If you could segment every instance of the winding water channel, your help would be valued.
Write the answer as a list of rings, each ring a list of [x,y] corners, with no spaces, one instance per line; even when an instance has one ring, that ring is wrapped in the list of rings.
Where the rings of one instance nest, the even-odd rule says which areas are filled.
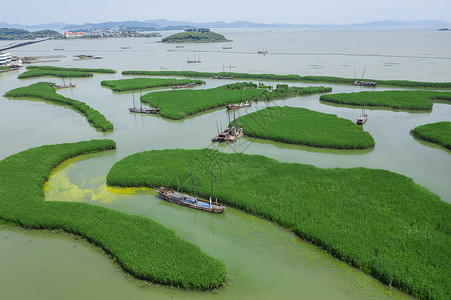
[[[85,102],[105,115],[115,125],[113,133],[96,132],[84,118],[70,109],[37,101],[0,99],[0,159],[29,148],[42,145],[102,138],[114,139],[117,143],[117,150],[71,159],[55,169],[46,187],[45,197],[47,201],[82,201],[152,218],[177,232],[183,238],[201,247],[203,251],[224,261],[229,273],[226,285],[214,292],[189,292],[142,282],[128,276],[100,251],[86,242],[67,235],[0,226],[0,289],[7,299],[43,299],[48,297],[69,299],[92,298],[187,298],[224,299],[242,298],[269,299],[279,298],[348,299],[403,298],[408,296],[394,289],[389,289],[374,279],[302,241],[290,232],[272,223],[230,208],[222,215],[212,215],[173,205],[157,198],[154,191],[143,189],[114,189],[105,187],[105,176],[114,163],[126,156],[144,150],[174,148],[217,148],[222,151],[264,155],[281,161],[311,164],[321,167],[357,167],[380,168],[406,175],[438,195],[446,202],[451,203],[451,152],[413,138],[409,131],[416,126],[439,121],[451,121],[451,104],[435,103],[432,112],[412,113],[368,108],[369,119],[364,128],[375,138],[375,149],[352,151],[316,149],[245,138],[232,145],[210,143],[210,138],[216,134],[216,122],[227,123],[225,108],[208,112],[180,121],[167,120],[157,116],[129,114],[128,108],[132,103],[132,93],[115,93],[100,86],[100,80],[125,78],[119,73],[125,69],[222,71],[222,63],[236,72],[338,76],[350,77],[366,68],[366,77],[382,79],[403,79],[425,81],[451,81],[451,56],[443,49],[451,49],[451,40],[443,38],[443,33],[428,30],[406,31],[318,30],[284,29],[258,30],[230,29],[217,31],[234,40],[231,54],[222,49],[223,44],[187,45],[179,51],[172,45],[157,43],[157,39],[129,39],[50,41],[15,49],[11,54],[34,56],[54,55],[56,46],[62,44],[66,58],[47,65],[116,69],[118,74],[96,75],[92,78],[76,79],[76,88],[59,91],[62,95]],[[328,105],[319,102],[319,94],[257,104],[241,110],[241,115],[273,105],[295,106],[337,115],[354,121],[360,113],[360,108]],[[17,87],[50,80],[46,78],[17,80],[18,71],[0,74],[0,94]],[[80,54],[103,55],[103,60],[73,61],[71,56]],[[333,87],[333,93],[359,91],[361,87],[321,84]],[[231,82],[206,79],[206,85],[198,88],[209,88]],[[186,64],[195,53],[202,60],[202,64]],[[256,54],[263,47],[268,48],[269,55]],[[130,50],[120,50],[123,45],[129,46]],[[302,82],[289,85],[308,86]],[[52,77],[54,83],[62,80]],[[419,38],[426,42],[418,43]]]

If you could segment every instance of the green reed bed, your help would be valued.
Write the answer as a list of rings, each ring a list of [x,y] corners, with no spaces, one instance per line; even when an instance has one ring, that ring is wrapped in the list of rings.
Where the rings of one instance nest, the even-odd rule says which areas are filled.
[[[182,287],[182,288],[203,290],[218,287],[224,282],[227,272],[223,263],[203,253],[199,247],[183,240],[173,231],[156,222],[144,217],[126,214],[122,212],[84,203],[56,202],[46,202],[43,198],[43,185],[47,180],[52,169],[65,160],[76,156],[115,148],[115,142],[110,140],[91,140],[93,141],[42,146],[18,153],[0,161],[0,174],[9,174],[5,176],[0,176],[0,220],[19,225],[26,228],[54,230],[62,230],[85,238],[108,253],[115,262],[122,266],[124,270],[136,277],[158,283]]]
[[[18,78],[21,79],[36,77],[50,76],[55,77],[68,78],[72,77],[76,78],[85,77],[92,77],[94,73],[102,73],[109,74],[116,73],[116,71],[111,69],[99,69],[77,68],[70,68],[47,66],[27,66],[27,71],[19,75]]]
[[[243,126],[245,135],[258,138],[267,139],[279,142],[317,147],[321,147],[339,149],[365,149],[375,146],[374,140],[369,133],[365,132],[362,127],[349,120],[340,118],[335,115],[312,111],[304,108],[284,107],[268,107],[264,109],[242,116],[235,121]]]
[[[130,91],[135,90],[154,88],[163,87],[168,87],[180,85],[185,85],[191,83],[198,85],[205,84],[205,81],[200,80],[180,79],[174,79],[152,78],[134,78],[132,79],[110,80],[101,81],[101,85],[109,88],[116,92]]]
[[[27,70],[37,69],[42,70],[66,71],[82,72],[95,73],[113,74],[117,72],[116,71],[111,69],[98,68],[92,69],[94,68],[68,68],[64,67],[46,66],[27,66]]]
[[[97,129],[104,131],[113,131],[113,124],[106,119],[101,113],[82,102],[65,97],[57,93],[54,87],[52,87],[50,83],[44,82],[40,82],[28,86],[15,89],[8,92],[3,96],[10,98],[34,98],[51,102],[69,107],[85,116],[89,123],[90,123]]]
[[[232,102],[235,103],[243,101],[267,101],[292,97],[308,94],[330,92],[332,88],[324,87],[308,87],[304,88],[294,87],[289,88],[285,87],[276,89],[270,92],[266,90],[256,89],[257,85],[250,83],[237,83],[235,84],[226,85],[211,89],[193,90],[181,90],[154,92],[146,94],[142,97],[142,101],[149,104],[154,107],[159,107],[161,116],[171,119],[182,119],[200,112],[220,107]]]
[[[324,83],[347,84],[351,84],[357,80],[352,78],[347,78],[327,76],[311,76],[289,75],[263,74],[236,73],[230,72],[220,72],[216,73],[208,72],[184,71],[149,71],[131,70],[122,72],[123,75],[139,75],[162,76],[174,76],[197,77],[212,77],[215,75],[228,76],[232,76],[236,79],[266,80],[279,81],[319,82]],[[424,82],[401,80],[385,80],[361,79],[364,81],[372,81],[380,85],[395,87],[426,88],[430,88],[451,89],[451,82]]]
[[[211,168],[214,167],[214,195],[219,201],[257,216],[271,220],[292,231],[302,238],[328,250],[332,255],[357,267],[385,283],[396,287],[415,296],[426,299],[450,299],[451,287],[449,280],[451,273],[451,206],[426,189],[418,185],[408,177],[384,170],[360,168],[346,169],[337,168],[325,169],[294,163],[284,163],[262,156],[232,153],[228,154],[209,149],[192,150],[172,149],[141,152],[127,157],[115,164],[107,176],[107,184],[112,186],[137,187],[165,186],[174,189],[178,188],[185,193],[192,191],[188,161],[190,156],[197,191],[200,196],[208,198],[210,194]]]
[[[412,131],[413,134],[420,139],[437,144],[451,150],[451,122],[447,121],[440,122],[429,124],[427,124],[415,127]]]
[[[451,92],[418,91],[361,91],[363,92],[351,93],[346,93],[323,95],[320,98],[321,101],[347,105],[351,105],[375,107],[379,107],[408,110],[432,110],[433,103],[431,101],[436,100],[451,101]]]

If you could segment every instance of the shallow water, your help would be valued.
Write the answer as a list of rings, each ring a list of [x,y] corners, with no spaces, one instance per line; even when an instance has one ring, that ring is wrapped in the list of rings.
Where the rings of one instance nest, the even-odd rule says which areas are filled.
[[[45,298],[54,286],[60,286],[65,298],[94,297],[98,295],[118,299],[128,295],[138,299],[146,297],[217,298],[298,298],[301,294],[307,298],[395,298],[404,296],[393,289],[389,290],[372,278],[331,257],[312,246],[299,240],[291,233],[271,223],[230,208],[224,215],[216,216],[176,206],[156,198],[154,191],[110,189],[104,185],[105,175],[114,163],[126,156],[143,150],[173,148],[216,148],[223,151],[265,155],[281,161],[311,164],[321,167],[358,167],[381,168],[409,176],[451,204],[451,151],[414,139],[409,133],[413,127],[427,123],[451,120],[451,104],[435,103],[432,112],[415,113],[367,108],[369,118],[364,127],[375,139],[376,147],[370,150],[352,151],[318,149],[245,138],[232,145],[210,143],[210,138],[216,134],[216,121],[225,126],[228,118],[224,109],[208,112],[180,121],[165,120],[160,117],[131,114],[127,109],[132,103],[131,93],[113,93],[108,89],[100,87],[100,80],[123,78],[120,74],[97,74],[92,78],[76,79],[77,88],[58,91],[63,95],[83,101],[103,113],[116,126],[113,133],[96,132],[83,117],[69,109],[36,101],[0,99],[0,152],[0,159],[34,146],[109,137],[117,142],[117,150],[91,155],[66,162],[54,172],[46,192],[46,201],[83,201],[149,217],[174,230],[185,239],[198,245],[206,252],[225,261],[229,272],[229,282],[216,292],[198,293],[145,284],[128,277],[95,248],[60,235],[9,228],[0,230],[1,259],[0,278],[11,278],[0,283],[1,290],[12,298],[29,298],[28,289],[18,289],[12,278],[21,278],[21,285],[33,287],[35,298]],[[117,69],[222,71],[222,64],[236,72],[339,76],[352,78],[355,67],[358,78],[366,66],[365,77],[384,79],[403,79],[427,81],[451,81],[451,56],[443,49],[451,49],[451,40],[443,38],[443,33],[428,30],[404,31],[319,30],[281,29],[260,30],[226,29],[217,31],[234,40],[232,50],[223,50],[221,44],[187,45],[181,51],[170,45],[156,43],[157,39],[129,39],[50,41],[15,49],[10,53],[24,56],[59,54],[52,49],[62,44],[66,58],[50,65],[78,67],[100,67]],[[319,94],[257,104],[239,111],[241,115],[272,105],[296,106],[333,114],[356,121],[361,108],[328,105],[319,102]],[[0,94],[17,87],[49,79],[45,78],[18,80],[16,72],[0,73]],[[102,54],[103,60],[72,61],[72,54]],[[359,87],[322,84],[332,87],[334,93],[367,90]],[[230,82],[206,79],[206,85],[199,88],[209,88]],[[195,54],[202,60],[201,64],[185,64]],[[270,53],[263,56],[255,53],[266,47]],[[61,276],[63,269],[71,271],[68,278]],[[45,261],[46,269],[32,261]],[[130,50],[120,50],[123,45],[130,46]],[[310,84],[289,83],[304,87]],[[25,243],[28,238],[36,242]],[[61,79],[51,78],[58,83]]]

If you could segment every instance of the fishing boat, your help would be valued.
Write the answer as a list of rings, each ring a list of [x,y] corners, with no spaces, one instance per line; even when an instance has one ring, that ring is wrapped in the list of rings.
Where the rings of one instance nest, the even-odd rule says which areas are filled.
[[[184,48],[184,46],[182,45],[176,45],[175,48]]]
[[[244,135],[244,128],[241,126],[237,126],[235,125],[233,126],[225,129],[224,131],[220,132],[214,137],[212,139],[213,142],[227,142],[225,141],[233,142],[237,140],[239,138]]]
[[[256,53],[261,54],[268,54],[268,50],[264,48],[262,49],[264,50],[260,50]]]
[[[133,107],[128,109],[130,110],[128,111],[135,113],[152,114],[158,114],[160,110],[160,108],[145,108],[142,106],[142,102],[140,98],[140,107],[136,107],[135,105],[135,101],[134,94],[133,92]]]
[[[232,47],[229,43],[229,45],[223,47],[223,49],[232,49]]]
[[[368,116],[364,110],[362,108],[362,113],[358,119],[357,118],[356,124],[361,125],[362,125],[367,121],[368,117]]]
[[[122,46],[121,49],[130,49],[130,47],[128,46]]]
[[[64,78],[62,78],[63,80],[63,85],[52,84],[53,87],[57,89],[70,88],[72,88],[76,86],[76,83],[72,84],[71,80],[70,78],[70,83],[68,84],[66,84]]]
[[[208,212],[220,214],[226,209],[224,205],[218,204],[217,197],[215,203],[212,203],[213,185],[213,168],[212,173],[211,194],[209,198],[209,202],[200,200],[196,197],[194,182],[193,174],[192,173],[190,159],[189,161],[191,178],[192,180],[193,192],[193,196],[186,195],[172,190],[164,187],[160,187],[157,191],[160,197],[169,202],[188,207]]]
[[[189,59],[188,61],[187,59],[187,63],[201,63],[200,59],[198,58],[196,59],[195,53],[194,55],[194,59],[192,60]]]
[[[365,67],[364,69],[360,80],[357,80],[352,83],[352,85],[361,86],[374,87],[378,84],[375,82],[364,81],[362,80],[366,69]],[[355,77],[355,71],[354,73],[354,79]]]
[[[236,109],[245,107],[250,106],[252,105],[252,101],[248,101],[244,102],[246,103],[242,102],[239,104],[230,103],[226,105],[226,108],[230,110],[232,109]]]
[[[59,48],[54,48],[55,51],[61,51],[66,50],[60,45],[59,44]]]
[[[213,75],[213,78],[216,79],[234,79],[234,76],[233,78],[231,70],[232,66],[230,64],[229,68],[230,68],[229,76],[217,75]],[[224,75],[225,73],[224,64],[222,64],[223,72]]]
[[[230,103],[226,105],[226,108],[230,110],[232,109],[236,109],[244,107],[250,106],[252,105],[252,101],[249,101],[243,102],[243,90],[241,87],[241,103],[239,104]]]
[[[195,85],[195,83],[187,83],[189,84],[181,85],[176,85],[172,86],[172,89],[190,88],[193,88]]]

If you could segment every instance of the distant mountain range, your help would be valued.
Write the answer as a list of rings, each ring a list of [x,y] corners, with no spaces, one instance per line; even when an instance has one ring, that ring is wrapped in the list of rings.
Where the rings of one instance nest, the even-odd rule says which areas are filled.
[[[40,30],[44,29],[57,30],[72,30],[95,29],[119,27],[125,27],[137,29],[158,30],[169,30],[189,28],[199,28],[203,27],[210,28],[247,28],[270,27],[333,27],[346,27],[350,26],[354,27],[358,26],[373,27],[397,27],[401,26],[439,28],[442,27],[451,27],[451,23],[437,20],[423,20],[411,21],[389,20],[364,23],[358,23],[346,25],[339,25],[329,24],[325,25],[303,24],[292,24],[278,23],[268,24],[243,21],[238,21],[229,23],[220,21],[204,23],[200,23],[185,21],[171,21],[164,19],[157,19],[155,20],[148,20],[143,22],[137,21],[108,22],[96,23],[74,24],[69,24],[61,22],[45,24],[31,25],[11,24],[0,22],[0,28],[13,28],[31,30]]]

